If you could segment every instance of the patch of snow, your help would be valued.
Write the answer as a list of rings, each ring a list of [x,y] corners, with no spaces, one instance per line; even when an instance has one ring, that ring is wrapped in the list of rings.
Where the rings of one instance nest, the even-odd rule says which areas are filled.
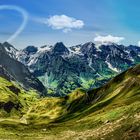
[[[70,55],[72,55],[72,56],[76,54],[79,55],[83,55],[80,51],[76,51],[70,50]]]
[[[10,53],[16,53],[16,50],[14,48],[10,47],[9,49],[6,47],[5,46],[6,51]]]
[[[23,51],[18,51],[16,54],[16,58],[17,60],[25,65],[26,65],[25,58],[26,60],[27,56]]]
[[[38,60],[34,57],[31,58],[33,59],[30,59],[27,65],[30,66],[36,63],[37,61]]]
[[[71,54],[72,53],[77,54],[81,54],[80,49],[81,49],[81,45],[76,45],[78,46],[73,46],[72,48],[68,48]]]
[[[75,50],[75,52],[80,52],[80,47],[76,47]]]
[[[6,46],[5,48],[6,52],[8,53],[10,57],[16,59],[16,53],[18,52],[15,48],[11,47],[9,47],[9,50]]]
[[[46,45],[45,47],[40,47],[38,48],[38,52],[50,51],[51,50],[51,46]]]
[[[80,51],[81,46],[77,47],[75,47],[74,50],[73,50],[69,48],[68,49],[70,53],[69,52],[69,57],[76,55],[83,55]]]
[[[133,62],[135,61],[131,56],[130,60]]]
[[[120,72],[118,69],[113,67],[109,62],[105,61],[108,66],[108,68],[109,68],[114,71],[118,73],[119,72]]]
[[[129,50],[124,50],[124,53],[125,51],[128,55],[130,52]]]
[[[95,44],[95,49],[96,47],[97,51],[100,51],[101,52],[100,46],[103,44]]]
[[[91,69],[95,72],[95,70],[92,66],[92,60],[93,59],[89,58],[89,64],[88,64]]]

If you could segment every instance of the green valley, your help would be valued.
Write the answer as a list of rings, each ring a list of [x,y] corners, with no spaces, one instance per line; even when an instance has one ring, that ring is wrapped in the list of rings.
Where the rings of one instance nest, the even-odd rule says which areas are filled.
[[[100,139],[104,139],[108,140],[113,139],[115,140],[128,139],[136,140],[140,138],[140,72],[140,65],[138,65],[122,73],[114,78],[102,87],[89,91],[85,91],[82,89],[77,89],[64,97],[46,97],[44,98],[37,96],[36,91],[26,91],[15,83],[8,82],[8,81],[0,77],[0,103],[1,101],[0,110],[0,139],[22,139],[29,140],[33,139],[58,140],[63,140],[85,139],[89,140]]]

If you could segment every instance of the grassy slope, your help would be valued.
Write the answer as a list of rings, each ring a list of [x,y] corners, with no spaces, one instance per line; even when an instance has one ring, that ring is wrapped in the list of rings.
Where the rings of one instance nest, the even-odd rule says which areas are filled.
[[[37,93],[34,91],[26,91],[22,88],[14,83],[12,83],[0,77],[0,123],[2,123],[6,121],[14,121],[19,122],[22,116],[26,113],[29,108],[33,103],[33,102],[37,100]]]
[[[63,98],[46,98],[34,101],[34,103],[30,105],[28,109],[23,109],[26,113],[21,117],[24,121],[17,123],[16,120],[0,122],[1,127],[0,130],[0,137],[2,138],[27,139],[65,139],[63,140],[72,139],[113,139],[117,140],[126,139],[140,139],[140,76],[140,66],[139,66],[132,68],[116,77],[104,86],[100,88],[92,90],[86,94],[83,90],[78,89],[71,94]]]

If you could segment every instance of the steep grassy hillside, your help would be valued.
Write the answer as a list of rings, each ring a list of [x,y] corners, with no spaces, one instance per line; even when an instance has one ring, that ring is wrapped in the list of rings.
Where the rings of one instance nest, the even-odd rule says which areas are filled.
[[[31,104],[33,104],[33,101],[37,100],[37,93],[34,91],[26,91],[15,83],[12,83],[3,78],[0,77],[0,122],[1,122],[6,119],[9,119],[14,121],[16,119],[20,119],[22,115],[26,113],[26,111]]]
[[[126,139],[135,140],[140,139],[140,65],[139,65],[119,75],[113,79],[108,83],[102,87],[97,89],[92,90],[88,92],[78,89],[73,92],[65,97],[61,98],[50,98],[34,99],[33,104],[29,104],[28,110],[27,108],[21,110],[25,113],[20,117],[18,124],[17,120],[7,121],[0,121],[0,137],[4,139],[4,138],[9,139],[13,138],[14,139],[40,139],[53,140],[51,139],[62,140],[87,139],[87,140],[100,139],[104,139],[108,140],[112,139],[117,140]],[[22,97],[19,102],[22,103]]]

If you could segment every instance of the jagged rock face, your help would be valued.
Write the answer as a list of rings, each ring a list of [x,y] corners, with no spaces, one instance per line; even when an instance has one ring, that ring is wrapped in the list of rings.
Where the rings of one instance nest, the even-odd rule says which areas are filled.
[[[51,51],[52,55],[68,55],[69,54],[69,50],[66,48],[62,42],[58,42],[60,43],[56,43],[52,49]]]
[[[40,92],[46,91],[45,90],[45,89],[41,82],[31,74],[27,68],[20,62],[12,58],[13,55],[9,55],[9,50],[7,54],[7,49],[5,48],[5,44],[0,44],[0,76],[5,78],[10,81],[15,81],[17,82],[25,88],[28,89],[32,89],[30,88],[38,90]]]
[[[4,44],[0,44],[3,45],[5,51],[6,51],[9,56],[15,59],[16,57],[16,55],[18,51],[15,47],[14,49],[14,46],[13,46],[7,42],[2,43]]]
[[[97,48],[96,48],[94,43],[90,42],[87,43],[81,46],[80,50],[82,54],[83,53],[85,55],[89,56],[93,54],[97,54]]]
[[[0,77],[4,77],[3,78],[8,80],[9,81],[14,81],[15,80],[13,76],[12,78],[12,74],[11,76],[8,71],[2,66],[0,64]]]
[[[116,70],[121,71],[126,70],[127,67],[128,69],[128,67],[133,65],[134,63],[131,57],[131,56],[130,52],[126,52],[125,49],[121,48],[123,46],[112,44],[114,45],[108,45],[110,46],[103,45],[100,47],[101,51],[101,52],[99,57],[109,65],[112,64],[110,65],[116,69]]]
[[[27,47],[23,50],[27,55],[35,54],[38,50],[37,47],[31,46],[29,46]]]
[[[67,48],[61,41],[53,46],[44,46],[40,48],[33,47],[33,46],[25,48],[25,49],[18,52],[16,56],[17,60],[25,64],[34,75],[39,78],[48,89],[51,94],[54,91],[58,95],[68,94],[73,90],[78,87],[82,87],[86,89],[95,88],[93,87],[98,87],[106,83],[109,79],[113,77],[117,74],[136,64],[140,62],[140,48],[136,46],[130,46],[126,47],[122,45],[113,44],[99,45],[95,44],[91,42],[74,46]]]

